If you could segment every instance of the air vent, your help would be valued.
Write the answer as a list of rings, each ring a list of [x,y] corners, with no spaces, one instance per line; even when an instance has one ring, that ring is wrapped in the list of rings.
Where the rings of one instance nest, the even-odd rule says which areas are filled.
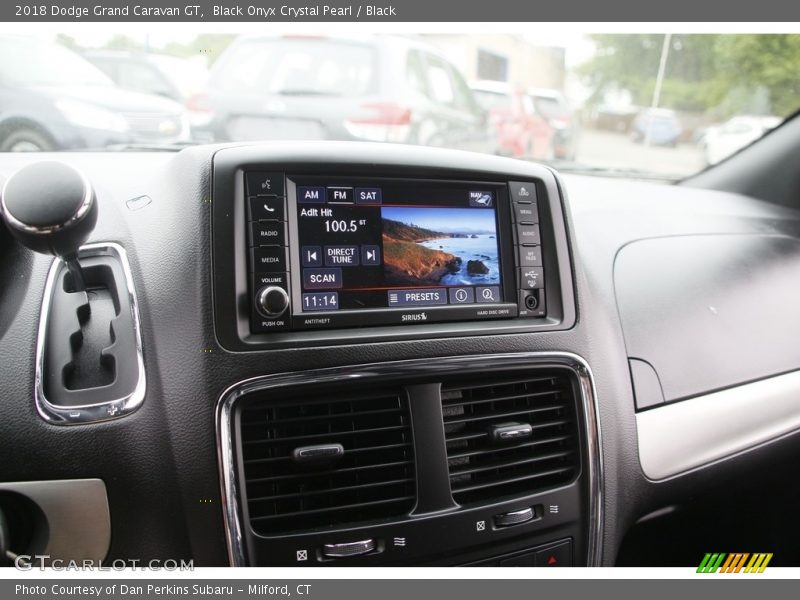
[[[493,376],[472,381],[444,384],[442,388],[442,402],[451,488],[455,499],[461,505],[532,493],[570,482],[578,475],[579,457],[574,392],[568,376],[559,372],[543,372],[535,376]]]
[[[250,522],[254,531],[264,535],[335,527],[407,514],[415,503],[413,448],[407,397],[401,388],[381,391],[326,394],[248,403],[242,410],[240,419],[245,489]]]

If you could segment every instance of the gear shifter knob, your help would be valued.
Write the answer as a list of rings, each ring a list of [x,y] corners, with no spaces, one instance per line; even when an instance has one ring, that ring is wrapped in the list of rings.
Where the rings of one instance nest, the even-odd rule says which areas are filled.
[[[77,251],[90,235],[97,221],[97,205],[94,192],[88,180],[72,167],[64,163],[53,161],[43,161],[23,167],[6,181],[0,199],[0,210],[11,233],[20,243],[37,252],[56,255],[64,260],[73,276],[75,291],[85,290],[81,269],[77,259]]]

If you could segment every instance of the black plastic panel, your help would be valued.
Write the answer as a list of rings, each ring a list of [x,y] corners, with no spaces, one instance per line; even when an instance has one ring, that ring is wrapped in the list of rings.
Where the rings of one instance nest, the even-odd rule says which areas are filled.
[[[234,351],[331,345],[347,343],[356,331],[359,341],[368,342],[570,329],[576,318],[572,271],[561,195],[554,172],[542,166],[523,162],[501,161],[505,169],[494,169],[480,154],[452,153],[449,160],[437,160],[435,168],[426,157],[430,150],[402,146],[329,143],[316,145],[285,145],[226,148],[214,154],[213,177],[212,238],[215,329],[220,345]],[[345,323],[349,328],[329,331],[279,331],[257,334],[251,333],[251,302],[247,272],[246,210],[242,201],[245,196],[245,173],[254,171],[318,176],[335,172],[338,176],[404,178],[479,182],[536,181],[545,287],[537,308],[546,307],[546,318],[510,318],[487,321],[470,321],[469,308],[450,308],[451,316],[467,321],[424,324],[401,324],[399,314],[396,325],[371,326],[366,314],[356,315],[359,319]],[[506,237],[507,251],[513,253],[514,239]],[[370,154],[366,162],[364,152],[368,147]],[[337,316],[344,322],[347,314]]]
[[[800,364],[800,319],[796,316],[800,302],[800,241],[788,237],[753,235],[678,236],[643,240],[627,245],[619,252],[615,264],[615,286],[628,357],[648,362],[655,369],[666,403],[793,370]],[[641,393],[637,382],[637,400]]]

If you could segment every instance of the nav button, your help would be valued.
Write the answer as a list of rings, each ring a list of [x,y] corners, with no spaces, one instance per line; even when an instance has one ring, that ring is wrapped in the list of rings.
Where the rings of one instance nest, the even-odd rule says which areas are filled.
[[[474,288],[450,288],[449,291],[450,304],[469,304],[474,302]]]

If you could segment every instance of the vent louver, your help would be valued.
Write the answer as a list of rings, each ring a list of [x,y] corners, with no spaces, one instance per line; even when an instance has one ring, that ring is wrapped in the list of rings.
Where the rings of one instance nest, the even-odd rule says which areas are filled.
[[[264,535],[331,527],[403,515],[412,509],[415,499],[413,448],[407,397],[400,388],[367,392],[325,394],[251,403],[241,410],[240,423],[245,491],[250,522],[254,531]],[[292,457],[298,448],[341,445],[334,456],[306,462]]]
[[[532,493],[567,483],[577,477],[580,462],[575,407],[575,395],[568,376],[558,372],[529,376],[490,376],[481,380],[444,384],[442,388],[442,404],[451,488],[455,500],[461,505]],[[518,436],[500,440],[499,432],[518,431]]]

